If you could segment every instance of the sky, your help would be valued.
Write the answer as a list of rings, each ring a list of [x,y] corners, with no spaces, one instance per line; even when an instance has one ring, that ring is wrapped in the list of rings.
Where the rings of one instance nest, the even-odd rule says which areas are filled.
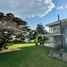
[[[62,19],[67,18],[67,0],[0,0],[0,12],[4,12],[5,14],[8,13],[12,13],[16,15],[14,16],[17,16],[22,19],[26,21],[27,21],[27,22],[31,29],[36,29],[37,24],[41,23],[42,24],[45,26],[45,25],[58,20],[57,18],[58,14],[60,15],[60,19]],[[46,29],[48,30],[47,26]]]

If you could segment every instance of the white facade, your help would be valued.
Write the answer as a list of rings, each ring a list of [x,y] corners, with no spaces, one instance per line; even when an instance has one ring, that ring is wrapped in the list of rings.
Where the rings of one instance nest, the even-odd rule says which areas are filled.
[[[60,27],[61,29],[60,24],[61,23],[56,22],[57,23],[53,24],[55,23],[47,25],[49,26],[49,31],[51,35],[50,36],[50,42],[54,43],[55,47],[57,45],[61,45],[63,42],[63,46],[66,47],[67,47],[67,22],[62,23],[62,37],[61,35],[60,29],[61,31]],[[62,41],[61,39],[62,38]]]

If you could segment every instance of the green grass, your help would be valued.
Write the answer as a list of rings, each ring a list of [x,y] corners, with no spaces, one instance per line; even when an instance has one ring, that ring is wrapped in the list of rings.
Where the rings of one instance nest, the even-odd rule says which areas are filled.
[[[15,48],[15,47],[20,49],[22,50],[15,51],[4,53],[0,53],[0,67],[67,67],[67,62],[62,61],[55,58],[48,57],[49,52],[51,49],[51,48],[39,46],[34,46],[34,43],[32,47],[32,44],[22,44],[24,45],[18,44],[20,45],[15,45],[12,47],[11,45],[11,48]]]
[[[19,48],[28,47],[35,46],[35,44],[33,43],[28,43],[26,44],[14,44],[10,46],[9,45],[9,49],[15,49]]]

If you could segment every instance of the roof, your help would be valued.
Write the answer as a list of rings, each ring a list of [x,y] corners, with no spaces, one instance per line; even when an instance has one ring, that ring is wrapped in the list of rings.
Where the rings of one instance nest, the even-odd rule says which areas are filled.
[[[55,21],[57,22],[50,23],[45,26],[49,26],[48,27],[57,25],[61,22]]]
[[[61,19],[63,20],[53,22],[46,25],[46,26],[51,27],[49,26],[54,26],[60,24],[60,21],[64,22],[62,21],[67,22],[67,19]]]

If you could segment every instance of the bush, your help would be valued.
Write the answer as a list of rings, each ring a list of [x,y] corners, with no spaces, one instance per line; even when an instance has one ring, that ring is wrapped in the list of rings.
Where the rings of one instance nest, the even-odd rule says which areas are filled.
[[[19,43],[25,43],[25,41],[23,40],[17,40],[17,39],[12,42],[16,44]]]

